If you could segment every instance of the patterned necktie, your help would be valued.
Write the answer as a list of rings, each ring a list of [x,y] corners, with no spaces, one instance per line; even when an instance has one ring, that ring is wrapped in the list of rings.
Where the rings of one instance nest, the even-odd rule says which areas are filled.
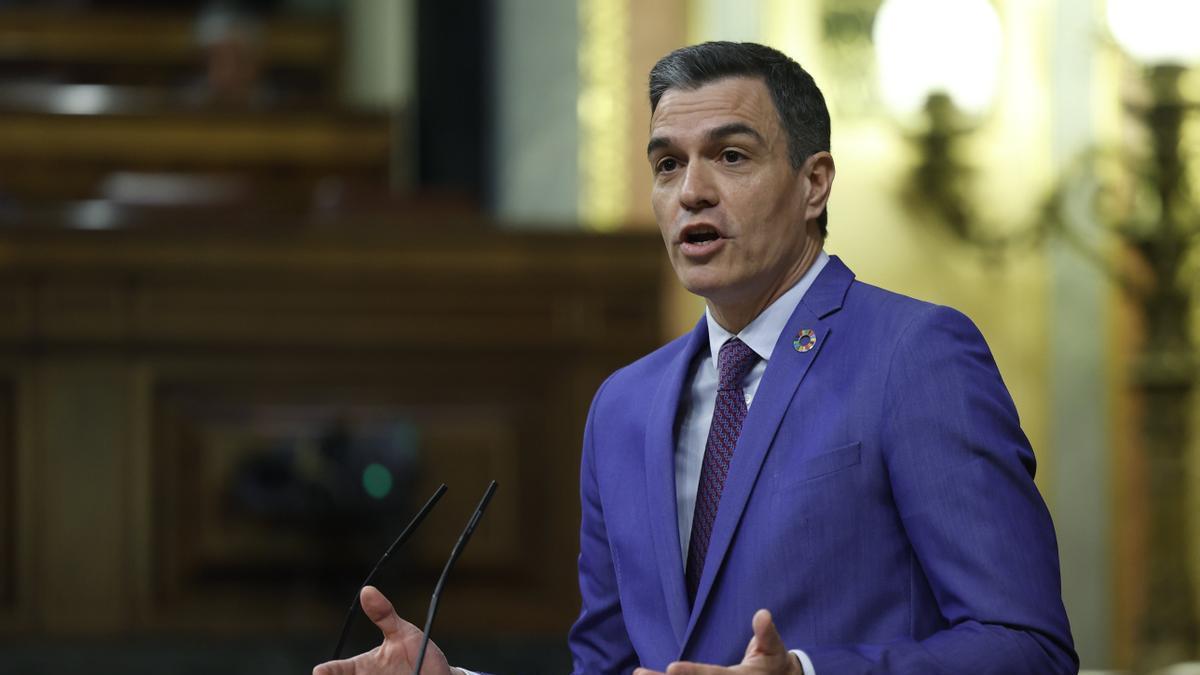
[[[721,347],[718,358],[718,389],[714,411],[706,446],[699,480],[686,565],[686,578],[689,600],[694,601],[702,573],[716,515],[728,471],[747,411],[747,407],[741,383],[758,359],[757,354],[737,338],[732,338]]]

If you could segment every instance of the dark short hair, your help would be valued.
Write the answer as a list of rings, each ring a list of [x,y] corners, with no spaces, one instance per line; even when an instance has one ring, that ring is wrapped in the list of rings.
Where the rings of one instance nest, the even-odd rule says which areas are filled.
[[[830,150],[830,118],[824,98],[811,75],[792,59],[778,50],[757,43],[714,41],[680,48],[660,59],[650,71],[649,90],[651,113],[655,111],[663,94],[670,89],[692,90],[720,79],[740,76],[757,78],[763,81],[770,94],[787,137],[789,162],[797,171],[813,153]],[[825,209],[817,219],[823,237],[827,234],[828,213]]]

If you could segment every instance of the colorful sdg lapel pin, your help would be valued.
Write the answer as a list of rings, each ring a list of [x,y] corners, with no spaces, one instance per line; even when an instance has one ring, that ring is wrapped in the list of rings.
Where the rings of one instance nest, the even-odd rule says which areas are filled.
[[[809,351],[814,347],[817,341],[815,333],[812,329],[802,329],[793,340],[793,346],[796,351],[802,353]]]

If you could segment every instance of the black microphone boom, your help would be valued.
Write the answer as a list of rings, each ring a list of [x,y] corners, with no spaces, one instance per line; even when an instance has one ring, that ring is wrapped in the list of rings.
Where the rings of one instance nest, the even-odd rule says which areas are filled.
[[[447,490],[446,484],[441,484],[385,552],[359,587],[350,605],[338,640],[333,653],[333,660],[339,659],[342,650],[354,617],[358,608],[362,589],[373,581],[374,577],[384,564],[398,547],[404,544]]]
[[[430,639],[430,633],[440,599],[440,595],[447,580],[450,570],[460,556],[479,521],[498,485],[496,481],[492,480],[483,495],[478,505],[454,547],[433,592],[424,629],[424,635],[413,675],[419,675]]]

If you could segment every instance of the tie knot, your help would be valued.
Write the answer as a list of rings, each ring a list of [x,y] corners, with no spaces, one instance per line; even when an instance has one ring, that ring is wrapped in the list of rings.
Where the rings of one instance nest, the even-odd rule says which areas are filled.
[[[740,389],[742,381],[758,359],[758,355],[738,338],[731,338],[721,347],[718,357],[718,377],[720,390]]]

